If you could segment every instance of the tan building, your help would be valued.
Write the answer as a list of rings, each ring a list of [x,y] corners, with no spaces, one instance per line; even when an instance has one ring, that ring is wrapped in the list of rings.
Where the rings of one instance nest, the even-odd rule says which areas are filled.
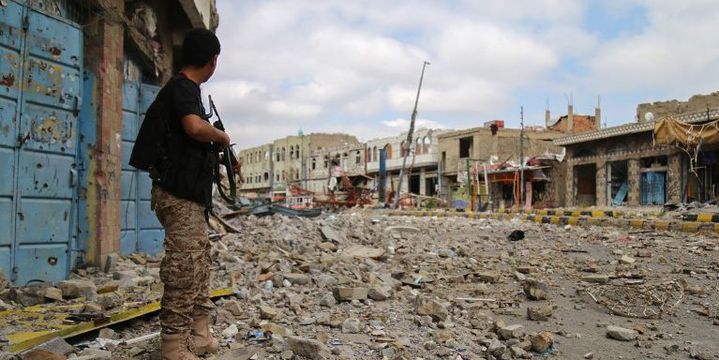
[[[439,148],[440,158],[439,167],[441,175],[441,196],[449,201],[460,200],[470,200],[465,188],[468,178],[467,168],[472,174],[477,168],[482,169],[485,164],[489,167],[504,163],[511,163],[518,166],[520,151],[520,129],[511,129],[486,126],[449,132],[439,136]],[[554,145],[552,141],[566,135],[562,132],[536,128],[525,128],[524,135],[524,159],[550,154],[560,154],[564,151],[560,146]],[[511,199],[515,192],[513,185],[497,183],[495,187],[490,184],[490,191],[493,195],[495,206],[504,203],[508,206],[517,199]],[[558,192],[564,188],[559,186],[558,181],[554,181],[552,185],[558,188],[553,191]],[[483,179],[483,174],[481,170],[478,176]]]
[[[241,150],[237,156],[242,163],[242,175],[244,182],[240,188],[241,192],[267,193],[272,185],[274,191],[284,191],[291,182],[306,188],[309,183],[309,166],[308,161],[311,151],[349,145],[360,145],[355,136],[344,134],[336,134],[316,133],[305,135],[300,133],[299,135],[289,136],[275,140],[271,143],[248,149]]]

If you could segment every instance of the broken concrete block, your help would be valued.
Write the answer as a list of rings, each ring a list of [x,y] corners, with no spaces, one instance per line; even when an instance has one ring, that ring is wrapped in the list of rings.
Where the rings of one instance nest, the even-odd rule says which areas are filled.
[[[373,287],[368,290],[368,297],[373,300],[378,301],[383,301],[388,299],[391,297],[391,293],[389,289],[381,287]]]
[[[238,301],[234,300],[229,300],[223,304],[223,308],[234,316],[241,316],[245,313],[244,312]]]
[[[80,297],[84,297],[88,300],[94,300],[96,295],[96,286],[92,281],[88,280],[73,279],[71,280],[67,280],[60,282],[58,286],[61,290],[64,298],[68,298],[72,299]]]
[[[619,261],[625,264],[630,265],[634,264],[636,261],[637,260],[627,255],[625,255],[621,257]]]
[[[476,275],[481,282],[491,283],[495,283],[498,282],[501,276],[501,274],[496,272],[489,271],[487,272],[482,272]]]
[[[313,280],[316,285],[321,288],[330,287],[336,285],[339,281],[334,277],[330,275],[326,274],[319,274],[315,276],[314,275]]]
[[[293,285],[305,285],[309,284],[312,281],[309,275],[298,273],[285,273],[287,274],[283,274],[284,279],[288,281]]]
[[[260,318],[263,319],[271,319],[275,318],[278,314],[278,310],[268,306],[261,306],[259,307],[260,313]]]
[[[506,340],[511,339],[522,338],[525,333],[524,326],[517,324],[513,325],[510,325],[502,327],[498,329],[497,333],[500,339]]]
[[[45,292],[44,297],[51,300],[56,301],[62,301],[63,299],[63,295],[62,290],[59,289],[54,287],[49,287],[45,289]]]
[[[531,306],[527,308],[527,315],[530,320],[539,321],[546,321],[552,316],[553,312],[553,307],[548,305],[549,306]]]
[[[66,360],[67,358],[63,355],[58,354],[53,352],[42,349],[34,349],[24,354],[22,358],[24,360]]]
[[[37,350],[45,350],[52,353],[62,355],[66,355],[74,351],[76,349],[62,338],[54,338],[40,345],[35,348]]]
[[[329,226],[325,225],[326,226],[322,226],[320,230],[323,237],[326,241],[336,243],[345,243],[347,240],[344,233],[340,232]]]
[[[303,356],[315,360],[322,360],[329,359],[332,357],[329,349],[323,344],[316,340],[291,336],[287,340],[288,346],[291,351],[298,356]]]
[[[428,301],[419,301],[415,312],[419,315],[427,315],[431,316],[433,320],[438,322],[446,320],[449,315],[449,313],[445,306],[441,303],[435,300]]]
[[[359,319],[353,318],[347,318],[342,324],[342,333],[356,334],[361,332],[361,323]]]
[[[334,295],[330,293],[326,293],[321,297],[320,301],[320,305],[326,307],[331,307],[337,304],[337,301]]]
[[[523,288],[524,292],[530,300],[544,300],[548,299],[549,295],[549,288],[547,284],[541,281],[534,279],[527,279],[523,284]]]
[[[634,330],[611,325],[606,327],[606,333],[607,337],[613,339],[623,341],[631,341],[635,339],[639,334]]]
[[[334,289],[333,292],[334,297],[339,301],[343,301],[362,300],[367,298],[368,294],[368,289],[364,288],[350,288],[340,287]]]
[[[384,249],[368,247],[359,245],[355,245],[348,248],[343,251],[342,255],[350,257],[361,258],[371,258],[376,259],[382,257],[386,251]]]

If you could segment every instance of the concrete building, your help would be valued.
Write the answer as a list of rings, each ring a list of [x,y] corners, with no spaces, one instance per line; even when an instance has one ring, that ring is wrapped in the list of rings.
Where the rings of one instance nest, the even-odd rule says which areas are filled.
[[[159,88],[178,68],[178,55],[185,30],[195,27],[216,28],[218,19],[214,1],[202,0],[135,1],[5,0],[0,7],[0,59],[0,165],[4,170],[0,175],[0,268],[13,284],[20,285],[37,280],[55,282],[63,279],[77,266],[101,266],[109,254],[140,251],[154,254],[162,248],[163,233],[149,206],[150,182],[146,174],[134,170],[127,163],[144,111],[152,101]]]
[[[696,173],[690,171],[689,155],[676,146],[655,144],[654,137],[656,121],[641,121],[565,137],[555,140],[553,144],[566,147],[566,206],[573,207],[596,206],[645,206],[684,202],[716,200],[719,196],[719,167],[716,160],[719,156],[719,144],[705,144],[697,155]],[[677,120],[690,124],[700,124],[719,120],[719,108],[712,109],[691,113],[673,115]],[[641,115],[655,109],[642,103],[637,109]],[[673,114],[665,112],[663,116]],[[664,102],[659,107],[664,108]]]
[[[367,181],[364,181],[366,172],[365,145],[360,143],[354,143],[337,147],[312,150],[308,159],[309,177],[305,189],[313,192],[317,194],[327,194],[328,192],[331,178],[336,178],[345,175],[350,178],[354,185],[359,186],[364,186]]]
[[[244,181],[239,190],[244,193],[259,193],[268,194],[271,185],[274,192],[284,192],[290,184],[295,183],[303,187],[307,187],[311,178],[309,161],[312,152],[342,146],[360,146],[359,142],[354,136],[343,134],[312,133],[314,134],[290,136],[275,140],[271,143],[248,149],[244,149],[239,152],[238,158],[242,163],[242,176]]]
[[[497,164],[511,161],[518,164],[520,148],[520,129],[480,127],[449,132],[439,136],[440,170],[442,177],[441,196],[449,201],[470,199],[465,186],[468,180],[468,167],[471,174],[483,164]],[[564,150],[559,146],[552,144],[552,140],[562,137],[563,133],[542,128],[526,128],[524,135],[524,159],[549,154],[560,154]],[[495,194],[494,199],[498,200],[504,197]],[[511,188],[507,191],[512,195],[513,191]],[[503,187],[497,187],[496,192]],[[477,174],[483,178],[484,174]]]
[[[414,132],[412,145],[406,146],[407,132],[403,133],[397,136],[374,139],[367,141],[365,153],[367,158],[366,171],[367,175],[373,178],[376,184],[379,179],[379,149],[386,149],[387,187],[388,191],[400,189],[401,194],[409,193],[426,196],[434,196],[439,182],[438,166],[439,158],[438,136],[448,131],[439,129],[418,129]],[[407,157],[407,171],[403,183],[399,187],[399,177],[404,157]]]

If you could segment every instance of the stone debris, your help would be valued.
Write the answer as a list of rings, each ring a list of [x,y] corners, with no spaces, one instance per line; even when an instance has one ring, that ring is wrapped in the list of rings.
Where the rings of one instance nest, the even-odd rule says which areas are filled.
[[[711,335],[719,322],[716,310],[719,296],[716,280],[719,276],[719,240],[698,234],[690,239],[668,232],[627,231],[579,226],[567,228],[509,220],[485,220],[456,217],[389,217],[385,212],[356,208],[311,219],[276,216],[226,218],[240,233],[212,233],[212,289],[232,288],[234,294],[215,299],[211,330],[221,342],[221,351],[213,359],[474,359],[497,360],[540,358],[550,359],[677,358],[713,358],[719,351]],[[9,310],[46,303],[51,309],[71,305],[76,317],[109,317],[127,307],[142,305],[160,299],[159,265],[162,255],[114,256],[108,269],[79,269],[65,282],[6,289],[0,295],[0,308]],[[70,358],[159,359],[158,338],[142,338],[158,331],[157,314],[102,329],[96,338],[67,346],[59,356]],[[523,231],[524,239],[507,242],[507,229]],[[5,336],[22,329],[19,321],[0,334]]]
[[[617,340],[624,341],[632,341],[636,339],[638,335],[638,332],[632,329],[628,329],[616,326],[609,325],[606,330],[607,337]]]

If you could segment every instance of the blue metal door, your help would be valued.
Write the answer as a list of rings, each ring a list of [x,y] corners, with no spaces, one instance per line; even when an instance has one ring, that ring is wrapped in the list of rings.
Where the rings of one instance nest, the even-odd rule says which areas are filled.
[[[147,173],[135,169],[128,164],[133,145],[146,111],[159,91],[159,87],[133,82],[124,82],[123,87],[122,160],[123,158],[121,185],[121,235],[120,248],[122,254],[141,252],[153,255],[161,251],[164,234],[162,228],[150,206],[151,181]]]
[[[3,80],[0,87],[0,167],[5,170],[0,176],[0,226],[4,234],[0,239],[0,266],[16,285],[23,285],[33,281],[59,281],[65,278],[69,269],[69,251],[75,239],[74,222],[76,218],[76,172],[78,113],[80,102],[82,50],[82,34],[78,25],[40,12],[21,2],[7,0],[7,6],[0,6],[0,76]]]
[[[640,201],[641,205],[661,205],[665,204],[666,200],[665,182],[666,174],[665,172],[644,172],[641,177],[641,186],[640,190],[641,192]]]

